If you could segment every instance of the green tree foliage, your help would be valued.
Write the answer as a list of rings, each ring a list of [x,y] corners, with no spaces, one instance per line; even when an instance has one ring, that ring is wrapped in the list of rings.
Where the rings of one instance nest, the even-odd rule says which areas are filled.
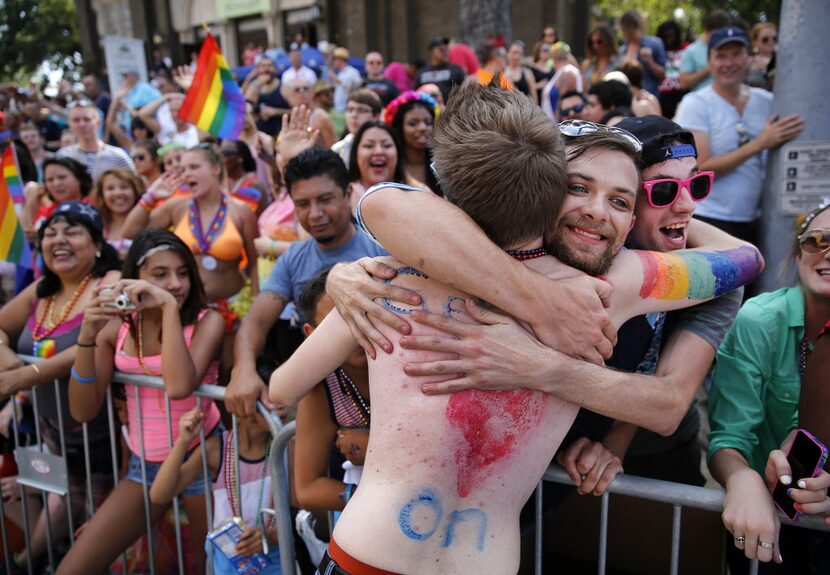
[[[75,6],[71,0],[0,0],[0,79],[5,80],[18,78],[36,71],[45,60],[60,68],[72,68],[76,62],[74,56],[80,49],[76,20]]]
[[[704,16],[711,11],[717,9],[724,9],[734,17],[742,20],[750,27],[757,22],[766,21],[779,22],[782,0],[686,0],[682,1],[670,0],[594,0],[594,10],[600,20],[617,20],[626,10],[635,9],[641,12],[646,19],[648,33],[653,34],[661,22],[670,19],[676,19],[684,31],[690,28],[699,33],[702,29],[701,23]]]

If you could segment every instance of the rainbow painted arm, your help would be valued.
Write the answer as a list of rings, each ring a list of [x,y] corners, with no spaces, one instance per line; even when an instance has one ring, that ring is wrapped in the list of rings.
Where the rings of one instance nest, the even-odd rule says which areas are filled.
[[[607,277],[614,287],[610,312],[612,316],[625,319],[653,311],[667,311],[689,307],[727,293],[756,279],[764,267],[764,262],[757,248],[748,244],[722,251],[684,250],[667,253],[632,250],[623,251],[616,259]]]

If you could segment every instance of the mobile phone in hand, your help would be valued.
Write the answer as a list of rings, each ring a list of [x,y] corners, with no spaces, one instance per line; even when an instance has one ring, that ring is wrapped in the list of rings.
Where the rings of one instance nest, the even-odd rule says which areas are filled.
[[[806,430],[798,429],[787,458],[792,471],[791,477],[795,483],[801,479],[816,477],[821,473],[828,458],[828,448]],[[794,500],[786,494],[791,485],[785,485],[778,481],[773,490],[773,499],[777,507],[791,520],[797,521],[801,514],[794,507]]]

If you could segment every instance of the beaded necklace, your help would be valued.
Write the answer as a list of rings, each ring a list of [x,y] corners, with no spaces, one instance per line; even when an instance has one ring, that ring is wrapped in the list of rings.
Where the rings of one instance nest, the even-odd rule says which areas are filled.
[[[236,471],[236,463],[238,456],[232,430],[227,435],[228,447],[225,449],[223,462],[225,483],[228,499],[233,516],[242,518],[242,513],[241,504],[239,500],[239,494],[238,479]],[[268,442],[263,460],[262,470],[262,474],[259,482],[258,509],[262,509],[266,504],[263,500],[265,480],[267,473],[270,450],[270,444]],[[265,525],[266,529],[271,527],[274,521],[274,517],[269,515]],[[255,527],[259,529],[261,522],[261,517],[258,512],[255,523]]]
[[[194,250],[194,253],[207,253],[224,225],[227,214],[227,202],[223,193],[220,201],[220,205],[217,211],[208,227],[207,233],[204,233],[201,221],[201,217],[198,205],[195,200],[190,203],[189,210],[189,223],[191,231],[198,244],[198,251]],[[191,246],[192,249],[197,246]]]
[[[136,330],[137,358],[140,366],[145,375],[154,375],[161,376],[162,372],[154,373],[148,368],[144,360],[143,322],[141,312],[138,313]],[[165,390],[157,390],[157,407],[160,412],[166,412],[165,404],[163,402],[165,394]]]
[[[57,293],[49,296],[47,305],[41,313],[31,334],[32,339],[36,344],[53,333],[57,328],[65,322],[92,279],[92,274],[88,274],[80,283],[73,294],[69,302],[65,304],[56,322],[53,317],[55,304],[57,297]],[[47,317],[52,325],[50,328],[41,331]],[[36,350],[33,354],[37,355]]]
[[[142,315],[139,311],[137,315],[137,325],[136,329],[137,333],[136,341],[137,345],[137,355],[138,361],[145,375],[161,375],[161,373],[153,373],[147,366],[144,360],[143,322]]]
[[[544,256],[549,255],[547,250],[543,247],[529,250],[507,250],[507,254],[513,258],[517,260],[522,261],[539,258]]]
[[[806,365],[811,353],[809,338],[805,334],[802,338],[799,345],[799,374],[803,377],[806,371]]]
[[[369,427],[370,417],[370,405],[366,403],[362,395],[359,391],[356,385],[342,368],[338,368],[334,372],[341,390],[350,400],[356,412],[363,422],[365,427]]]

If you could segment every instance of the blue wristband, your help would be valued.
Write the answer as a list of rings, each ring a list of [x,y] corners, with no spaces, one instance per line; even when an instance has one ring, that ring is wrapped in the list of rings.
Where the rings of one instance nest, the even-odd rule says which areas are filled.
[[[97,376],[94,372],[90,377],[81,377],[75,369],[73,364],[70,371],[71,376],[80,383],[87,384],[93,383],[97,380]]]

